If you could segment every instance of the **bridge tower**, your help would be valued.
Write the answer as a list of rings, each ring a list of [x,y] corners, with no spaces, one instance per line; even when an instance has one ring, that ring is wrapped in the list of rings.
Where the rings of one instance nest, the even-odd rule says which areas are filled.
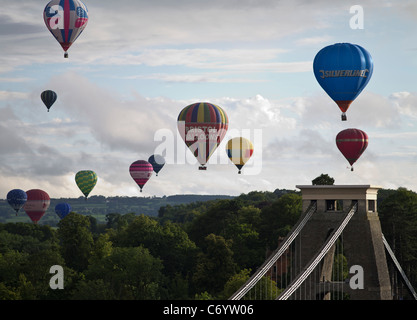
[[[347,260],[348,269],[355,264],[363,268],[363,289],[352,290],[348,283],[340,283],[343,291],[349,294],[351,300],[392,300],[390,281],[380,222],[377,210],[377,194],[380,187],[368,185],[297,185],[296,187],[302,191],[303,213],[314,200],[317,204],[317,210],[311,217],[300,234],[301,239],[298,263],[302,266],[309,262],[322,245],[331,232],[336,228],[355,202],[357,202],[357,210],[343,231],[343,253]],[[309,297],[312,299],[317,298],[319,292],[324,299],[330,290],[326,290],[326,284],[331,284],[334,251],[334,244],[323,259],[322,268],[319,281],[305,281],[307,285],[315,286],[314,290],[310,288],[304,291],[313,293],[316,297]]]

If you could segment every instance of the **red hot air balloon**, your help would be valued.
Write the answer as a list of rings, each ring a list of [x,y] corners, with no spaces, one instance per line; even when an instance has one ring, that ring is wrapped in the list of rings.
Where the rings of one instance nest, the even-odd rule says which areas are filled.
[[[368,138],[367,134],[363,131],[358,129],[350,128],[351,129],[346,129],[338,133],[336,140],[336,144],[338,148],[351,165],[351,171],[353,171],[353,165],[359,158],[368,146]]]
[[[50,198],[48,194],[44,191],[39,189],[32,189],[27,191],[26,192],[27,196],[27,200],[24,206],[24,210],[31,220],[36,224],[43,216],[48,208],[50,204]]]
[[[139,160],[132,163],[129,169],[130,175],[140,188],[140,192],[142,192],[143,187],[150,178],[151,177],[153,172],[153,168],[152,164],[144,160]]]

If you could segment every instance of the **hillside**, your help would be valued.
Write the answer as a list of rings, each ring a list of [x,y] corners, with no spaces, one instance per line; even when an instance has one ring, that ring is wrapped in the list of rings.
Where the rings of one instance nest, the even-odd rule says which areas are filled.
[[[187,204],[195,202],[202,202],[221,199],[233,199],[233,196],[221,195],[178,195],[158,197],[115,197],[91,196],[86,201],[84,197],[74,198],[52,198],[50,206],[45,215],[38,224],[45,224],[54,226],[58,223],[59,219],[55,213],[54,209],[57,204],[63,202],[69,204],[74,212],[85,215],[91,215],[100,222],[104,222],[106,214],[113,213],[125,214],[127,213],[144,214],[150,216],[157,216],[160,207],[171,205]],[[18,216],[16,216],[14,210],[10,207],[4,198],[0,202],[0,222],[30,222],[30,220],[23,210],[20,210]]]

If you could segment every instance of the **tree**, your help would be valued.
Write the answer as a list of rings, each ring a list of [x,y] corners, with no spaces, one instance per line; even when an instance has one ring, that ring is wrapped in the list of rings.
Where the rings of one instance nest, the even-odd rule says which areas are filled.
[[[273,300],[277,298],[281,292],[281,291],[277,286],[276,282],[269,278],[265,276],[260,279],[260,281],[243,297],[252,300]],[[225,285],[222,299],[228,299],[249,279],[251,270],[249,269],[243,269],[237,274],[236,274],[229,279]]]
[[[277,248],[279,237],[285,237],[300,217],[302,210],[302,198],[300,195],[293,193],[288,193],[277,200],[270,206],[263,208],[261,215],[262,223],[261,221],[260,233],[261,239],[271,248]]]
[[[321,174],[321,175],[312,180],[312,184],[315,185],[333,185],[335,181],[334,179],[327,174]]]
[[[414,286],[417,284],[417,193],[400,187],[396,192],[392,193],[383,200],[378,209],[381,222],[381,227],[385,237],[392,248],[403,269],[404,269]]]
[[[219,294],[223,289],[226,282],[237,270],[237,266],[233,260],[233,253],[231,249],[231,241],[226,241],[223,237],[211,234],[205,238],[206,246],[206,251],[199,254],[198,263],[196,267],[196,271],[193,276],[193,280],[197,288],[199,288],[199,292],[207,291],[209,293],[213,295]]]
[[[90,219],[86,216],[85,216],[72,212],[58,223],[58,236],[61,241],[61,245],[62,255],[67,265],[77,271],[82,271],[87,268],[89,259],[94,243],[92,234],[90,230]]]
[[[160,299],[160,285],[162,282],[162,272],[163,267],[160,259],[153,257],[148,250],[142,246],[137,247],[130,247],[126,248],[118,247],[113,248],[111,254],[93,262],[85,272],[87,280],[97,288],[105,289],[105,294],[100,294],[105,298],[126,299]],[[79,296],[90,296],[94,294],[91,290],[84,285],[80,285],[77,292]]]

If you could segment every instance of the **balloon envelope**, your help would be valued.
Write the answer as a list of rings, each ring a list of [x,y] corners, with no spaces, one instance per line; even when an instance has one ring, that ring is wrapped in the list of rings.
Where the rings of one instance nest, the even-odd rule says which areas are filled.
[[[84,195],[86,199],[95,186],[97,182],[97,176],[95,172],[91,170],[82,170],[78,172],[77,171],[75,178],[76,183],[79,188]]]
[[[152,166],[157,176],[158,176],[159,171],[162,169],[165,164],[165,159],[160,155],[153,155],[149,157],[148,161]]]
[[[320,50],[315,57],[313,64],[314,74],[319,84],[324,90],[337,104],[342,112],[345,113],[353,101],[362,91],[368,83],[373,73],[373,61],[371,55],[362,47],[358,45],[347,43],[336,43],[336,44],[328,46]]]
[[[27,196],[26,192],[20,189],[13,189],[8,192],[7,197],[7,201],[11,207],[15,210],[16,214],[17,214],[19,210],[23,207],[27,200]]]
[[[242,137],[237,137],[229,140],[226,145],[226,151],[229,158],[233,164],[235,164],[238,169],[238,173],[241,173],[241,169],[245,164],[249,160],[253,153],[253,145],[250,140]]]
[[[86,27],[88,20],[88,12],[87,8],[83,2],[79,0],[51,0],[46,6],[44,10],[44,22],[49,30],[62,47],[65,52],[64,57],[68,57],[67,52],[69,48]]]
[[[350,164],[352,166],[359,158],[368,146],[368,138],[367,134],[363,131],[358,129],[350,128],[351,129],[346,129],[338,133],[336,137],[336,144],[338,148]],[[353,171],[353,166],[351,170]]]
[[[60,203],[55,206],[55,213],[60,217],[58,218],[62,219],[71,212],[71,206],[67,203]]]
[[[41,93],[41,99],[47,108],[48,109],[48,113],[51,107],[55,102],[57,98],[57,94],[54,91],[50,90],[46,90]]]
[[[142,192],[143,187],[150,178],[152,175],[154,169],[153,168],[152,164],[144,160],[139,160],[134,162],[130,165],[129,172],[132,178],[137,184],[140,188],[140,192]]]
[[[31,220],[36,224],[43,216],[50,205],[50,198],[48,194],[44,191],[39,189],[32,189],[27,191],[26,192],[27,196],[27,200],[23,208]]]
[[[178,129],[181,136],[187,146],[197,159],[201,165],[200,169],[205,170],[205,165],[224,137],[228,128],[228,117],[225,111],[217,105],[205,102],[198,102],[185,107],[180,113],[177,120]]]

